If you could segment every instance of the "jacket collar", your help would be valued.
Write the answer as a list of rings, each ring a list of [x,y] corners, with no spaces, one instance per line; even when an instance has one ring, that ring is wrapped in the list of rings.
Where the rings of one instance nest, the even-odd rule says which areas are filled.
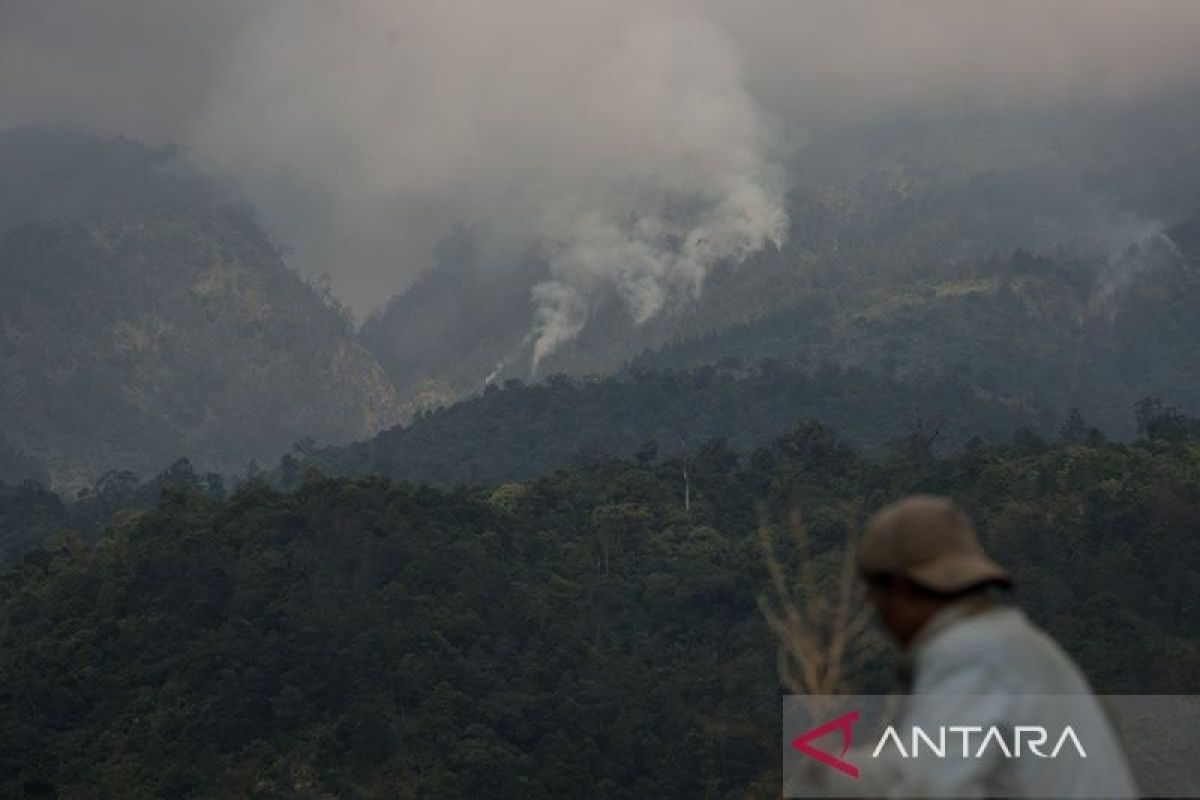
[[[897,666],[897,674],[902,686],[906,691],[911,688],[915,675],[916,662],[920,652],[934,639],[950,628],[981,613],[1000,606],[1001,602],[993,591],[983,591],[977,593],[973,593],[943,608],[927,621],[900,655]]]

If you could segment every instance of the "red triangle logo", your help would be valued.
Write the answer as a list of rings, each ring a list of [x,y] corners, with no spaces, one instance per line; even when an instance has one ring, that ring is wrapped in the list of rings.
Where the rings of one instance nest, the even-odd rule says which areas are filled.
[[[852,744],[853,725],[859,717],[859,712],[855,710],[838,717],[795,738],[792,742],[792,748],[816,760],[853,778],[858,778],[860,772],[856,766],[842,759]],[[841,730],[843,746],[840,755],[836,757],[827,752],[814,748],[810,743],[836,730]]]

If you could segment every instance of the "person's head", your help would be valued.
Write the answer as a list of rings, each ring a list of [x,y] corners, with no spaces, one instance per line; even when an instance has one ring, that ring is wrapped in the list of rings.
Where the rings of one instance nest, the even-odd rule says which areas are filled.
[[[1009,586],[1009,574],[987,556],[969,518],[948,499],[929,496],[913,496],[887,506],[874,515],[867,525],[858,549],[859,569],[869,588],[872,600],[884,625],[902,647],[908,645],[926,623],[943,608],[964,596],[994,585]]]

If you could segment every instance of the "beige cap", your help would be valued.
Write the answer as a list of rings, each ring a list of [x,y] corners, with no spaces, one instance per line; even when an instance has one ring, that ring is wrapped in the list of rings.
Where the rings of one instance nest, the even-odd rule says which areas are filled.
[[[986,582],[1011,583],[1008,573],[988,557],[969,518],[950,499],[931,496],[913,496],[888,505],[873,516],[867,526],[859,546],[859,567],[865,575],[890,575],[904,577],[926,588],[943,593],[955,593]]]

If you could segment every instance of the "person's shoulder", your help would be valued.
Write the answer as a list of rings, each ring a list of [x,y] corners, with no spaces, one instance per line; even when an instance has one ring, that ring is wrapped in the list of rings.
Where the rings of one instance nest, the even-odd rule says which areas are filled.
[[[938,663],[948,668],[971,668],[989,670],[1029,690],[1050,693],[1057,691],[1076,691],[1086,689],[1086,681],[1066,652],[1046,633],[1031,622],[1019,608],[1005,605],[983,611],[948,628],[928,643],[926,656],[929,662]]]
[[[1005,654],[1011,653],[1014,646],[1021,647],[1027,646],[1032,638],[1036,638],[1036,631],[1028,622],[1020,610],[1009,606],[1001,606],[988,609],[959,620],[943,629],[923,644],[919,654],[919,660],[926,663],[953,666],[968,664],[976,666],[1002,661]]]

